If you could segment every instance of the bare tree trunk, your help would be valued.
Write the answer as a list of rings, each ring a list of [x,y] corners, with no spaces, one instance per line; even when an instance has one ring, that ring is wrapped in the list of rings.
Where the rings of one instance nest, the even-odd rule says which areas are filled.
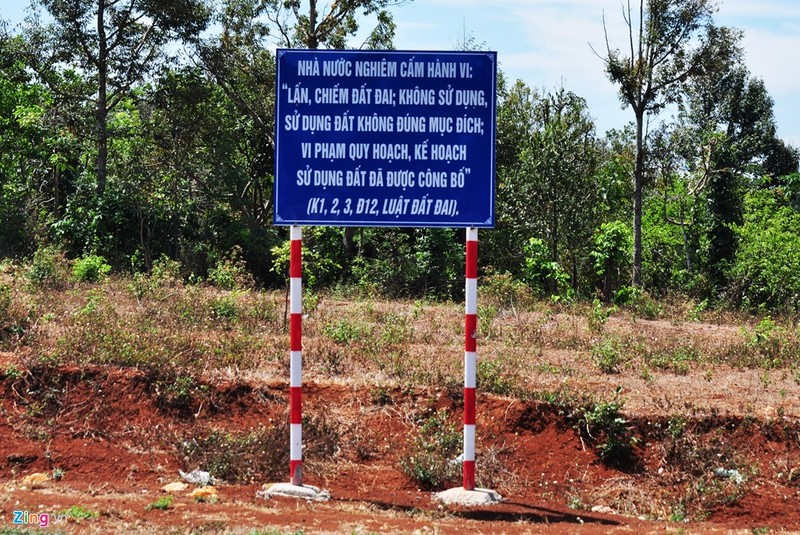
[[[99,0],[98,5],[97,20],[98,42],[98,96],[96,105],[97,137],[97,190],[98,196],[103,196],[106,186],[108,149],[107,110],[107,87],[108,77],[107,46],[104,19],[105,0]]]
[[[633,229],[634,237],[632,275],[632,285],[636,287],[641,287],[642,255],[642,203],[643,199],[642,195],[644,174],[644,125],[644,108],[636,110],[636,146],[635,165],[633,181],[634,191],[634,195],[633,210],[634,214]]]
[[[317,25],[318,14],[316,6],[316,0],[310,0],[309,5],[309,14],[308,37],[306,45],[310,49],[318,49],[319,43],[317,29],[318,23]]]

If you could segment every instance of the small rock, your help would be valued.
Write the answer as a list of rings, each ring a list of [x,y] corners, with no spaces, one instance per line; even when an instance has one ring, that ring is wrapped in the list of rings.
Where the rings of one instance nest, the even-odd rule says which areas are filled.
[[[217,491],[215,487],[211,486],[204,487],[198,488],[192,491],[189,496],[193,499],[204,502],[213,502],[218,500],[219,496]]]
[[[195,470],[189,473],[186,473],[180,470],[179,469],[179,473],[182,479],[187,482],[193,484],[201,486],[206,486],[215,484],[215,478],[208,472],[199,470]]]
[[[49,486],[50,482],[50,478],[48,474],[42,473],[34,473],[24,477],[22,481],[22,486],[26,487],[32,490],[40,489]]]
[[[188,488],[188,484],[181,482],[172,482],[162,487],[162,492],[172,493],[183,492]]]
[[[608,506],[602,505],[596,505],[591,508],[591,512],[603,514],[615,514],[614,510]]]
[[[739,485],[744,482],[745,478],[737,469],[731,469],[717,468],[713,471],[715,475],[720,478],[726,478],[732,480],[735,484]]]

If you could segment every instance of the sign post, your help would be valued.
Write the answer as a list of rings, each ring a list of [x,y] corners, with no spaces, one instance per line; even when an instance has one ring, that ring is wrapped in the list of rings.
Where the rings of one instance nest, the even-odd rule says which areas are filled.
[[[478,229],[468,227],[466,239],[465,338],[464,377],[463,460],[463,486],[465,490],[472,492],[475,488],[475,432],[477,349],[477,277]]]
[[[467,227],[465,386],[463,488],[453,489],[467,494],[468,503],[487,503],[482,497],[492,496],[492,502],[501,499],[495,492],[475,488],[475,399],[477,304],[477,230],[495,225],[494,196],[496,85],[496,52],[359,51],[278,49],[277,53],[276,100],[276,152],[274,224],[291,226],[291,282],[290,483],[275,485],[265,493],[308,497],[308,489],[314,489],[313,499],[326,493],[302,483],[301,386],[301,226]],[[466,502],[447,494],[438,496],[445,501]]]
[[[290,481],[292,485],[302,486],[302,336],[302,227],[293,225],[290,229]]]

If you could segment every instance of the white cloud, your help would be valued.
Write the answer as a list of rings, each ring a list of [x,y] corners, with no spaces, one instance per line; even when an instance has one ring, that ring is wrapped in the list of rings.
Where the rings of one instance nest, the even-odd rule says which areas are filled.
[[[758,30],[746,32],[743,42],[746,53],[746,62],[751,73],[756,76],[764,79],[768,89],[772,94],[796,92],[800,90],[800,63],[796,55],[800,47],[800,35],[787,36],[774,34]]]
[[[552,89],[561,85],[586,99],[600,131],[624,126],[631,118],[630,110],[621,110],[616,87],[605,77],[602,60],[591,50],[590,43],[601,56],[606,48],[603,26],[604,14],[611,48],[627,49],[628,31],[621,13],[626,0],[494,0],[418,0],[394,11],[398,26],[397,47],[433,50],[452,50],[461,39],[464,30],[479,42],[485,41],[491,49],[497,50],[501,69],[513,80],[518,78],[535,88]],[[800,138],[800,63],[795,57],[800,47],[800,2],[796,0],[721,0],[719,10],[714,17],[717,24],[745,29],[744,45],[748,67],[754,75],[764,79],[768,90],[775,100],[775,111],[780,134],[794,142]],[[632,0],[632,6],[636,11],[638,1]]]
[[[796,20],[800,19],[800,11],[796,0],[761,0],[757,1],[749,0],[727,0],[721,3],[717,16],[720,18],[738,18],[751,23],[755,20],[763,20],[767,19],[778,21]]]

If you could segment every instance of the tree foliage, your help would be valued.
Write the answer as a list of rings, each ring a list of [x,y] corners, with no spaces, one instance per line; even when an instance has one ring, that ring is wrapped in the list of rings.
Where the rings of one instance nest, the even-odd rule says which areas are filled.
[[[689,79],[700,74],[702,67],[717,52],[711,40],[713,0],[639,0],[638,17],[628,0],[622,15],[628,29],[629,49],[625,53],[611,46],[606,30],[606,52],[603,58],[608,78],[618,86],[621,101],[635,113],[636,154],[633,178],[633,248],[632,281],[635,286],[641,285],[642,260],[642,220],[643,190],[645,179],[645,118],[661,110],[666,105],[680,100],[683,84]]]
[[[171,0],[167,2],[155,0],[37,0],[38,4],[46,10],[53,22],[45,24],[38,17],[29,28],[29,40],[32,46],[31,59],[40,75],[54,90],[70,98],[90,103],[94,112],[90,135],[96,142],[96,160],[97,192],[102,197],[106,187],[108,151],[108,116],[127,95],[135,83],[145,80],[154,67],[164,56],[164,46],[175,40],[191,40],[206,27],[209,12],[201,0]],[[81,84],[67,84],[63,79],[63,65],[67,65],[83,79]]]
[[[744,216],[742,224],[733,228],[739,240],[739,247],[729,273],[731,280],[730,294],[735,303],[748,309],[759,311],[766,309],[797,313],[800,309],[800,213],[791,205],[786,190],[779,188],[754,191],[747,194],[744,200]]]
[[[323,3],[316,0],[224,0],[214,5],[200,0],[36,0],[40,9],[16,35],[0,24],[0,257],[26,258],[29,283],[43,287],[68,283],[68,266],[74,266],[73,280],[101,280],[105,272],[152,272],[157,279],[168,265],[170,278],[203,279],[222,288],[285,285],[289,247],[285,228],[273,226],[275,46],[392,48],[395,29],[391,11],[403,1],[363,0]],[[800,192],[797,149],[778,138],[771,99],[764,84],[744,69],[740,31],[714,27],[710,0],[642,0],[637,13],[629,2],[622,13],[629,30],[624,53],[607,43],[604,68],[637,120],[599,137],[585,99],[565,88],[539,89],[498,76],[496,159],[497,228],[481,233],[480,263],[489,283],[521,295],[537,294],[552,299],[623,299],[646,294],[628,287],[628,273],[652,295],[678,291],[747,308],[797,311]],[[317,228],[305,230],[304,277],[313,290],[340,289],[399,297],[463,298],[464,229]],[[677,105],[677,117],[648,130],[649,121],[668,104]],[[461,49],[485,48],[465,31]]]
[[[707,189],[707,200],[710,219],[708,233],[710,237],[708,263],[710,280],[718,289],[725,285],[724,273],[736,251],[736,236],[732,227],[742,223],[742,195],[765,175],[776,181],[782,175],[797,169],[798,159],[777,137],[772,101],[762,80],[752,77],[743,64],[743,52],[739,46],[740,32],[717,30],[713,39],[720,53],[715,64],[708,65],[702,75],[694,78],[687,91],[687,105],[682,116],[685,133],[693,137],[694,155],[689,157],[689,164],[701,178],[700,187]]]
[[[602,216],[606,182],[600,171],[602,144],[597,136],[585,102],[582,98],[562,88],[546,94],[540,94],[519,81],[502,96],[498,111],[498,200],[499,226],[504,232],[498,237],[508,241],[489,243],[492,256],[497,255],[494,266],[498,270],[509,270],[531,256],[524,249],[530,245],[531,235],[541,240],[547,252],[548,262],[558,264],[576,289],[580,279],[590,268],[586,259],[587,248],[593,231]],[[542,289],[548,293],[556,293],[559,286],[555,279],[548,279]]]
[[[379,49],[391,48],[395,30],[395,25],[389,8],[403,4],[405,0],[343,0],[327,3],[316,0],[266,0],[267,14],[277,31],[280,45],[287,48],[345,48],[349,46],[348,39],[354,36],[359,29],[359,18],[374,15],[376,24],[365,41],[361,44],[360,48]]]
[[[737,245],[734,227],[742,223],[744,194],[758,188],[764,176],[779,184],[782,175],[797,169],[798,159],[777,137],[772,101],[762,80],[752,77],[744,66],[740,32],[724,28],[714,28],[711,32],[716,53],[709,57],[700,74],[694,77],[686,86],[677,121],[657,132],[651,142],[652,162],[648,169],[657,181],[657,187],[662,197],[662,221],[652,220],[650,235],[660,234],[666,238],[658,223],[677,226],[682,241],[672,249],[682,248],[685,266],[684,270],[666,268],[662,278],[685,286],[691,280],[704,283],[706,297],[725,288],[727,281],[725,275],[735,254]]]

